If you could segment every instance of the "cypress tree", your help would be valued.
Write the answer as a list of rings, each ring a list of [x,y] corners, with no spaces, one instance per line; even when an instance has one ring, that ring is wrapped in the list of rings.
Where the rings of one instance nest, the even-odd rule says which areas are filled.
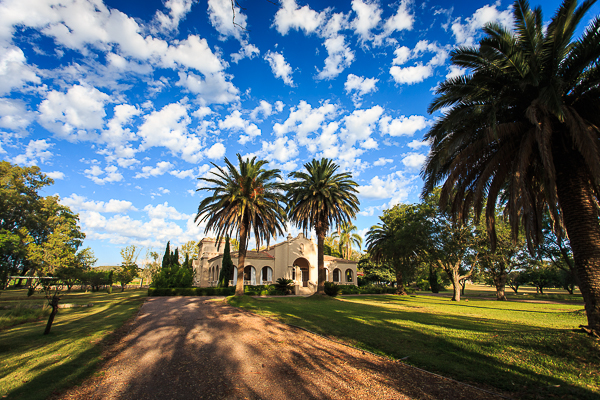
[[[227,236],[224,250],[223,261],[220,273],[217,287],[228,287],[230,278],[234,267],[233,263],[231,259],[229,237]]]
[[[179,257],[179,255],[178,248],[176,248],[173,255],[171,260],[171,264],[174,265],[180,266]]]
[[[167,244],[164,256],[162,262],[162,268],[169,267],[171,263],[170,261],[171,257],[170,246],[170,240]]]
[[[189,253],[186,253],[185,256],[185,260],[183,266],[186,268],[191,269],[191,262],[189,258]]]

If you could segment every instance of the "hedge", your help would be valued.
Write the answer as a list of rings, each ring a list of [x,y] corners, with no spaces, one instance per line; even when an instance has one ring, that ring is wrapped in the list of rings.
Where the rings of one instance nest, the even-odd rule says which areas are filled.
[[[345,295],[352,294],[393,294],[396,292],[396,288],[392,287],[375,285],[363,286],[359,287],[354,285],[340,285],[341,290],[341,294]]]
[[[209,287],[173,288],[148,288],[148,296],[229,296],[235,294],[235,286],[224,288]],[[280,294],[274,285],[257,285],[253,286],[245,285],[244,290],[245,294],[258,296],[261,295],[275,295]]]

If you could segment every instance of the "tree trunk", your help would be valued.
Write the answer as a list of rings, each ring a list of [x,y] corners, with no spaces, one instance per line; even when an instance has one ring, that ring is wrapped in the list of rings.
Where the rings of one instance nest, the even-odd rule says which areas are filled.
[[[493,278],[496,290],[497,301],[506,301],[507,299],[505,293],[506,284],[508,275],[505,269],[502,265],[499,274],[494,274]]]
[[[460,302],[461,294],[460,288],[461,289],[459,272],[452,269],[446,269],[446,271],[450,277],[453,287],[453,294],[452,301]]]
[[[562,211],[564,222],[571,246],[580,290],[584,299],[589,328],[597,333],[600,333],[600,226],[587,171],[583,166],[581,156],[573,151],[568,152],[560,148],[554,154],[554,160],[557,167],[556,177],[558,201]]]
[[[244,295],[244,267],[246,255],[247,245],[247,232],[248,226],[246,217],[244,218],[240,227],[240,238],[238,254],[237,278],[235,295],[238,296]]]
[[[401,266],[398,262],[394,262],[395,266],[396,284],[396,294],[399,295],[407,295],[404,285],[403,280],[403,275]]]
[[[318,272],[318,284],[316,293],[321,295],[325,295],[324,283],[325,281],[324,255],[324,243],[326,231],[324,233],[321,228],[317,233],[317,252],[318,260],[317,258]]]
[[[58,311],[58,304],[60,300],[60,298],[55,295],[54,295],[51,300],[49,305],[53,308],[50,315],[45,329],[44,334],[45,335],[49,334],[54,318]]]

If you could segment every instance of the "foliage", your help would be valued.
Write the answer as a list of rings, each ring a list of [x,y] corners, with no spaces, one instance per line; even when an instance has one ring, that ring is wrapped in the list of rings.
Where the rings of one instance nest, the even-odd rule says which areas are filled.
[[[261,242],[266,242],[269,246],[270,239],[278,234],[283,236],[283,229],[285,213],[281,204],[286,200],[282,193],[286,186],[280,182],[281,178],[279,169],[268,170],[262,167],[268,163],[264,160],[244,159],[237,153],[238,163],[238,169],[225,157],[226,170],[212,163],[216,169],[209,178],[198,178],[211,186],[197,189],[209,191],[213,193],[201,201],[195,221],[199,223],[205,223],[205,233],[212,231],[216,232],[218,243],[225,236],[231,236],[234,231],[239,242],[238,272],[237,276],[236,291],[237,295],[244,295],[243,271],[247,248],[250,236],[253,232],[256,242],[256,248],[260,248]]]
[[[430,230],[426,210],[422,205],[399,204],[383,212],[379,224],[372,226],[367,233],[366,244],[369,255],[376,263],[384,263],[393,267],[396,276],[397,294],[407,294],[404,285],[406,281],[412,277],[429,247],[429,234]]]
[[[50,312],[50,308],[47,304],[43,304],[41,307],[28,306],[23,303],[18,303],[16,306],[0,316],[0,331],[11,326],[22,324],[28,322],[33,322],[49,316]]]
[[[326,281],[324,285],[325,294],[326,294],[333,297],[337,296],[341,293],[342,289],[340,285],[337,284],[332,282]]]
[[[152,286],[156,288],[182,288],[191,287],[193,283],[193,269],[189,266],[179,266],[178,253],[177,248],[174,253],[170,251],[170,242],[168,242],[166,247],[165,254],[162,261],[162,267],[156,270],[152,277]]]
[[[363,271],[364,275],[361,279],[362,282],[371,283],[380,283],[391,284],[396,282],[396,278],[393,267],[389,264],[384,262],[374,262],[370,256],[367,254],[361,257],[358,262],[357,267],[358,270]]]
[[[278,278],[274,286],[280,294],[287,295],[292,293],[293,285],[294,284],[293,280],[284,278]]]
[[[318,281],[317,293],[324,294],[325,272],[323,254],[324,256],[324,241],[329,228],[335,224],[339,226],[344,223],[349,223],[359,210],[359,201],[356,195],[358,184],[353,181],[350,173],[336,173],[340,166],[332,161],[326,158],[319,160],[314,160],[304,165],[306,172],[302,171],[291,172],[288,176],[294,180],[288,185],[287,192],[288,203],[287,214],[289,220],[303,230],[305,234],[311,229],[315,229],[318,241],[317,246]]]
[[[181,246],[181,253],[184,258],[187,256],[189,259],[194,260],[198,259],[198,250],[199,252],[198,242],[193,240],[190,240]]]
[[[356,245],[360,250],[362,245],[362,237],[356,233],[357,227],[349,222],[342,222],[338,227],[338,231],[332,235],[332,239],[339,239],[339,251],[343,254],[343,258],[347,259],[351,259],[352,255],[352,246]]]
[[[222,264],[217,287],[229,287],[229,278],[233,275],[234,269],[234,265],[231,259],[230,248],[230,241],[227,235],[223,255]]]
[[[2,228],[0,231],[0,289],[4,289],[8,282],[8,277],[18,272],[17,264],[19,264],[19,260],[23,259],[25,250],[21,245],[21,240],[20,236]]]
[[[549,210],[557,237],[561,237],[565,228],[570,240],[581,290],[585,300],[589,327],[600,332],[600,251],[600,227],[597,207],[600,191],[600,88],[597,83],[600,72],[600,17],[596,16],[590,21],[581,38],[572,40],[578,25],[595,2],[587,0],[578,7],[576,0],[565,0],[549,22],[544,21],[540,8],[531,10],[526,0],[517,0],[513,7],[514,30],[491,22],[484,27],[485,36],[477,47],[459,47],[451,53],[454,66],[468,69],[465,76],[450,78],[436,87],[437,96],[428,108],[430,112],[445,110],[443,115],[425,136],[425,140],[431,141],[431,151],[423,170],[424,194],[431,193],[437,185],[443,182],[440,204],[450,203],[453,215],[460,221],[466,221],[472,208],[477,220],[485,207],[486,227],[494,250],[496,245],[495,208],[500,201],[504,207],[513,235],[517,235],[521,226],[530,244],[542,242],[542,220],[545,210]]]

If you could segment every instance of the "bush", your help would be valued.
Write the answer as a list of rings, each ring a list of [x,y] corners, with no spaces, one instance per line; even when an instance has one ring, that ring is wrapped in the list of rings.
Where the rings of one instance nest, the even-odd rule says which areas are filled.
[[[280,293],[275,285],[253,285],[255,286],[245,285],[244,290],[245,294],[250,295],[258,296],[265,295],[276,295],[280,294]]]
[[[343,290],[340,286],[335,283],[326,281],[324,284],[324,290],[327,295],[334,297],[338,295]]]
[[[289,279],[282,278],[278,278],[275,285],[276,290],[281,294],[286,295],[291,294],[292,292],[293,284],[293,280]]]
[[[45,304],[38,308],[32,308],[18,304],[16,307],[6,312],[4,315],[0,316],[0,329],[2,329],[26,322],[36,321],[46,317],[50,314],[50,307],[46,304]]]

